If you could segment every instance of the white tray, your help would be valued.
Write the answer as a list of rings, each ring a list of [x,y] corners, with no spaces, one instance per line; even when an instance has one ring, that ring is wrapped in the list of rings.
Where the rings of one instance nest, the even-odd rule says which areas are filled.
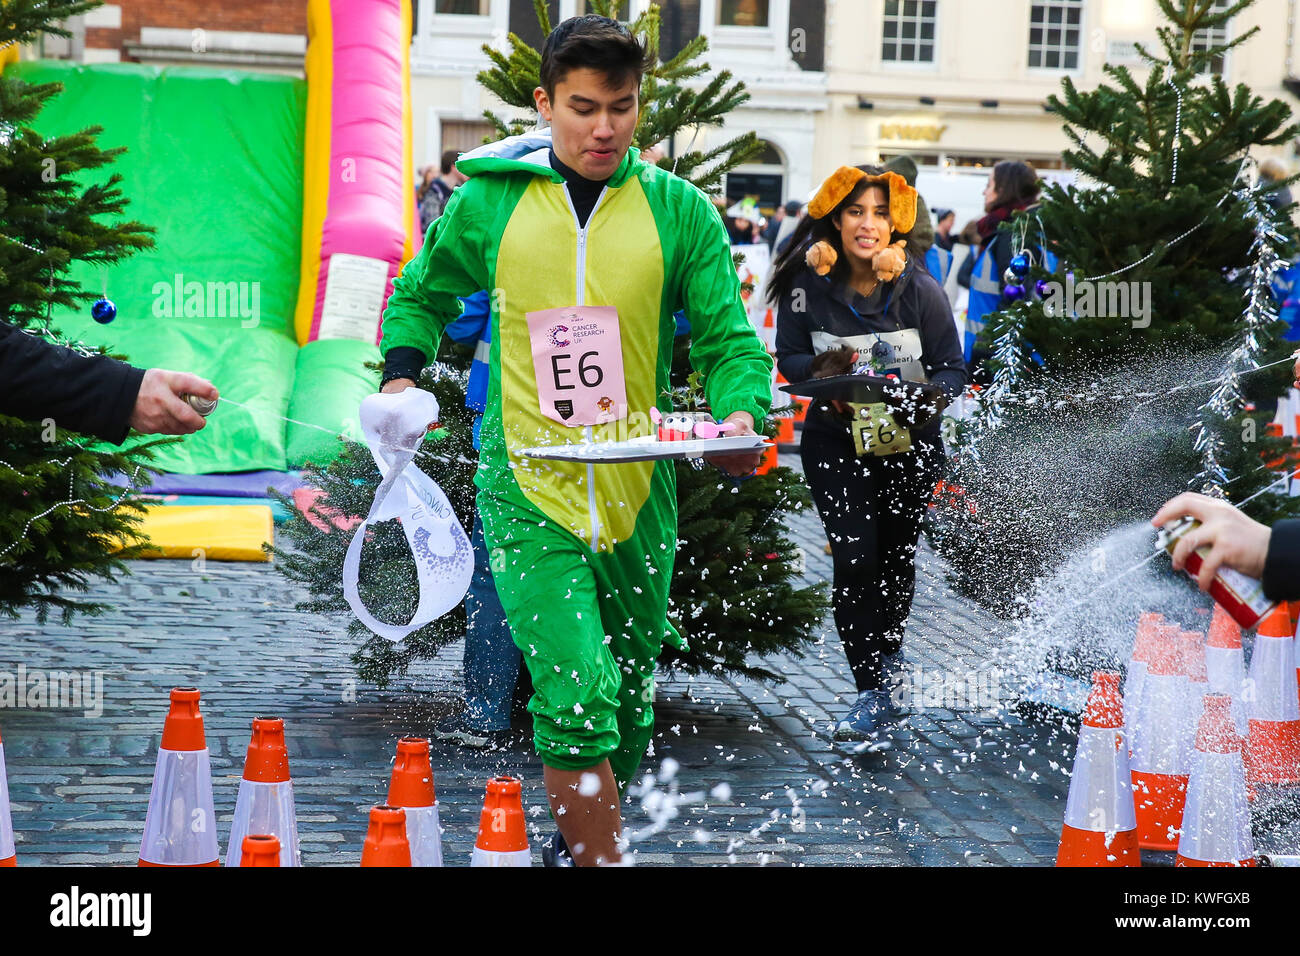
[[[599,442],[544,446],[524,449],[519,453],[530,458],[567,461],[602,463],[622,463],[665,459],[698,458],[708,455],[760,451],[767,447],[766,439],[757,435],[744,435],[670,442],[647,438],[613,442]]]

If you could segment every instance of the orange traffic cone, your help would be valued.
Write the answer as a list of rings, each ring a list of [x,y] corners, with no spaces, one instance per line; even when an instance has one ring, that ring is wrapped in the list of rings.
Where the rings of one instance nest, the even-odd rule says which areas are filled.
[[[3,741],[0,737],[0,867],[7,867],[16,866],[16,853],[7,784],[7,779],[3,748]]]
[[[471,860],[471,867],[531,867],[531,858],[522,806],[522,785],[519,779],[508,777],[496,777],[488,781],[477,837]]]
[[[1231,699],[1231,709],[1236,732],[1244,738],[1248,731],[1245,709],[1241,700],[1245,671],[1241,639],[1241,628],[1223,608],[1216,603],[1214,609],[1205,650],[1209,692],[1228,695]]]
[[[1195,631],[1181,631],[1180,636],[1180,650],[1182,657],[1182,668],[1188,679],[1188,692],[1184,702],[1185,706],[1185,715],[1182,726],[1187,738],[1187,751],[1190,758],[1196,738],[1198,723],[1203,710],[1202,699],[1209,690],[1207,667],[1203,634]]]
[[[272,834],[254,834],[244,836],[241,842],[241,857],[239,863],[239,867],[281,867],[282,848],[280,840]]]
[[[1295,665],[1293,631],[1286,605],[1280,605],[1260,624],[1256,634],[1245,694],[1248,720],[1248,740],[1245,757],[1247,781],[1251,784],[1300,784],[1300,699],[1293,673]]]
[[[251,737],[236,803],[228,847],[226,866],[242,865],[244,838],[251,834],[275,835],[282,855],[278,865],[289,867],[301,865],[293,791],[285,741],[283,719],[276,717],[258,717],[253,720]]]
[[[173,688],[170,694],[170,706],[165,722],[149,802],[139,860],[140,866],[219,866],[219,853],[213,808],[210,762],[199,705],[200,693],[196,687]]]
[[[1145,612],[1139,616],[1134,647],[1127,669],[1123,690],[1123,710],[1126,722],[1126,738],[1130,746],[1133,738],[1134,722],[1141,695],[1149,660],[1160,639],[1159,627],[1163,621],[1162,615],[1152,612]]]
[[[1175,866],[1214,867],[1255,865],[1251,823],[1241,750],[1242,741],[1235,731],[1231,714],[1231,696],[1210,693],[1204,700],[1204,711],[1199,721],[1179,844]]]
[[[1171,850],[1177,847],[1177,831],[1181,818],[1189,769],[1189,741],[1183,729],[1188,681],[1182,670],[1179,640],[1169,639],[1161,642],[1150,659],[1136,719],[1131,761],[1139,844],[1144,849]]]
[[[406,813],[402,808],[381,805],[371,808],[368,831],[364,842],[360,866],[365,867],[408,867],[412,865],[410,848],[406,833]]]
[[[430,757],[429,741],[425,738],[405,737],[399,740],[387,798],[387,805],[406,809],[406,830],[412,863],[416,867],[439,867],[443,865],[441,843],[441,829]]]
[[[1141,866],[1127,745],[1123,733],[1124,721],[1119,672],[1099,671],[1093,673],[1093,685],[1083,716],[1056,863],[1057,867],[1110,866]]]

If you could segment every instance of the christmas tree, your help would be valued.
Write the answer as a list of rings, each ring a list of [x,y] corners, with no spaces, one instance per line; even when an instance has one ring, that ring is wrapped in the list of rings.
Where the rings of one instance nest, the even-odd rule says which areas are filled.
[[[31,127],[46,102],[62,90],[59,84],[28,85],[8,72],[0,75],[0,320],[77,349],[48,329],[50,310],[56,306],[71,307],[97,298],[69,278],[69,266],[76,261],[109,265],[151,245],[148,227],[122,218],[126,203],[118,186],[120,176],[96,177],[92,173],[110,164],[121,150],[98,150],[95,141],[101,129],[95,126],[72,135],[44,138]],[[92,577],[110,578],[126,570],[125,559],[138,555],[138,545],[117,550],[122,543],[131,542],[143,508],[105,478],[120,473],[139,484],[149,484],[142,467],[154,442],[125,451],[100,451],[89,439],[66,431],[53,421],[27,422],[0,414],[0,588],[0,612],[12,617],[22,608],[33,608],[40,621],[57,610],[66,624],[74,612],[97,614],[103,606],[78,600],[67,592],[85,592]],[[45,34],[68,35],[57,23],[99,5],[78,0],[5,0],[0,6],[0,55]]]
[[[1062,118],[1071,146],[1064,155],[1082,183],[1046,186],[1042,204],[1003,225],[1031,261],[1022,296],[989,317],[986,344],[992,348],[994,380],[975,425],[963,430],[955,483],[966,495],[938,512],[933,538],[954,566],[958,586],[1005,612],[1023,608],[1034,579],[1071,549],[1127,521],[1148,518],[1163,501],[1186,488],[1241,501],[1262,521],[1295,512],[1295,499],[1263,490],[1278,477],[1264,464],[1287,455],[1289,443],[1265,434],[1275,400],[1290,379],[1287,344],[1269,288],[1283,257],[1296,249],[1290,217],[1267,200],[1282,184],[1254,183],[1253,149],[1290,143],[1300,131],[1283,101],[1262,99],[1241,83],[1231,89],[1215,71],[1229,51],[1249,42],[1257,28],[1223,43],[1212,42],[1213,32],[1251,5],[1252,0],[1217,7],[1214,0],[1158,0],[1166,23],[1157,29],[1159,51],[1137,48],[1148,72],[1141,81],[1125,66],[1106,65],[1107,83],[1082,91],[1067,77],[1047,106]],[[1045,246],[1060,258],[1055,273],[1045,272],[1035,250]],[[1033,468],[1051,469],[1051,482],[1033,479]],[[1016,501],[1007,501],[1006,488],[1017,487]]]
[[[690,645],[684,652],[665,644],[663,663],[688,672],[728,672],[775,678],[752,658],[779,651],[800,653],[826,614],[825,585],[803,586],[798,550],[786,535],[783,516],[812,506],[806,487],[790,469],[782,467],[738,483],[708,464],[698,468],[682,461],[677,468],[679,520],[676,568],[670,590],[669,620]],[[649,147],[686,125],[720,125],[726,112],[748,99],[743,87],[722,71],[694,92],[682,84],[708,73],[709,66],[698,61],[708,42],[698,37],[667,64],[659,62],[643,83],[641,110],[634,144]],[[442,412],[440,435],[415,462],[446,490],[467,529],[472,511],[474,456],[470,440],[471,415],[463,407],[468,351],[443,339],[436,364],[417,383],[437,396]],[[343,557],[350,536],[324,520],[317,525],[297,516],[283,529],[295,547],[276,551],[282,570],[311,589],[316,599],[303,607],[320,611],[347,611],[340,587]],[[414,609],[414,572],[400,528],[382,526],[363,554],[361,597],[379,618],[393,622],[409,620]],[[364,643],[353,658],[363,679],[381,683],[464,634],[464,613],[455,612],[419,630],[398,646],[373,636],[355,619],[349,627]],[[322,470],[308,470],[307,479],[328,494],[322,505],[344,515],[365,515],[379,479],[365,447],[349,445],[338,461]],[[512,33],[508,57],[485,46],[497,67],[480,75],[480,82],[511,106],[534,111],[532,92],[539,84],[540,54]],[[752,132],[706,152],[687,152],[659,162],[705,190],[716,188],[725,173],[762,149]],[[689,368],[689,336],[678,338],[672,374],[674,407],[701,408],[702,384]],[[654,52],[658,50],[659,10],[654,6],[629,26]],[[522,133],[534,124],[524,120],[505,122],[489,114],[501,136]],[[537,2],[537,14],[544,35],[552,29],[544,2]],[[609,0],[591,0],[590,12],[610,16]]]

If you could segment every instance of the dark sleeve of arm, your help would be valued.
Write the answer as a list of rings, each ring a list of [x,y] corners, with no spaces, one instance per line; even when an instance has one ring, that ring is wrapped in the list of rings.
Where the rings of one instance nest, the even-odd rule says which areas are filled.
[[[779,371],[788,382],[795,383],[807,381],[811,376],[811,369],[814,353],[811,337],[806,290],[797,287],[782,297],[777,306],[776,357]],[[795,305],[804,306],[796,310]]]
[[[384,354],[385,364],[380,386],[391,381],[404,378],[418,381],[422,371],[427,363],[427,356],[419,349],[408,346],[396,346]]]
[[[1262,579],[1264,593],[1271,600],[1291,600],[1300,599],[1300,519],[1286,519],[1278,522],[1272,527]]]
[[[931,382],[940,386],[951,397],[959,396],[968,383],[968,374],[961,342],[958,337],[950,303],[937,282],[922,280],[931,278],[926,272],[924,277],[916,276],[919,299],[918,325],[922,340],[924,366]]]
[[[0,412],[31,421],[53,420],[58,427],[92,435],[118,445],[124,442],[145,371],[104,356],[87,357],[24,332],[6,323],[0,323]]]

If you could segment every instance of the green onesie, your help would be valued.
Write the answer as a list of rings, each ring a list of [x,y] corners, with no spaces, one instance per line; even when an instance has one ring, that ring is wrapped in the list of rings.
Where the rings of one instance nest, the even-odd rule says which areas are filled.
[[[613,465],[530,460],[519,449],[582,440],[584,428],[565,424],[551,387],[539,389],[537,374],[554,374],[559,389],[602,379],[590,352],[535,365],[538,312],[596,306],[615,308],[625,401],[610,414],[640,419],[653,405],[666,409],[676,310],[684,310],[692,325],[692,362],[705,376],[705,391],[716,419],[744,410],[761,423],[771,402],[771,361],[745,313],[723,223],[705,194],[686,181],[641,160],[633,147],[611,178],[581,229],[562,176],[549,164],[549,147],[533,134],[485,146],[462,158],[457,167],[471,178],[455,191],[419,253],[396,280],[384,314],[382,351],[409,345],[431,356],[443,329],[460,314],[459,298],[486,288],[492,294],[490,374],[476,486],[493,575],[513,636],[533,679],[534,744],[545,765],[567,770],[585,769],[607,758],[622,790],[645,754],[653,724],[654,666],[667,630],[667,598],[676,547],[675,476],[671,460]],[[581,318],[549,327],[547,349],[582,336]],[[619,428],[597,425],[597,436],[619,437]]]

